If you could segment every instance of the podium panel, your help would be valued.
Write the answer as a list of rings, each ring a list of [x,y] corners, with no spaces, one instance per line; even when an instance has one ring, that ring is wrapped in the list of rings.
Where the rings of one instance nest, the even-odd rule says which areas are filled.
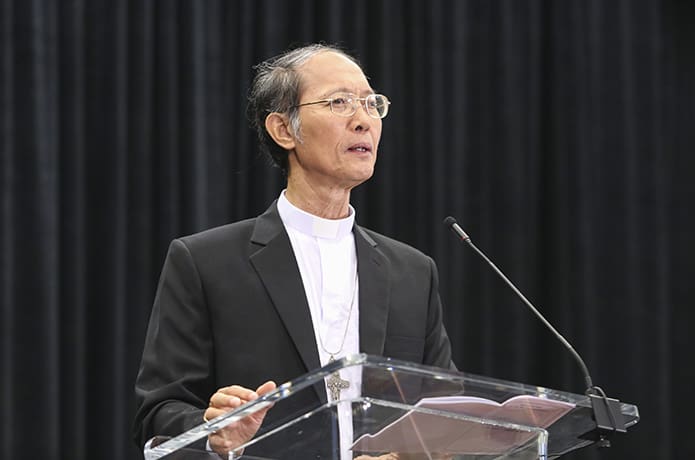
[[[580,395],[361,354],[344,358],[282,385],[269,394],[172,438],[157,437],[150,440],[144,450],[146,460],[165,459],[220,459],[218,454],[207,450],[206,440],[208,435],[270,406],[261,428],[251,440],[228,453],[228,458],[255,459],[280,459],[291,458],[314,459],[458,459],[467,460],[508,459],[521,460],[556,458],[566,453],[593,443],[596,425],[588,396]],[[620,403],[625,428],[639,422],[637,406]]]

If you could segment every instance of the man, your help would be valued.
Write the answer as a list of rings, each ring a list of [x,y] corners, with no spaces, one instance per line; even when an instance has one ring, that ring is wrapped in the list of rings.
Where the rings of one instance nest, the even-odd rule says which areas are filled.
[[[374,92],[357,61],[338,49],[322,45],[313,45],[288,52],[258,65],[248,106],[262,146],[287,176],[287,188],[262,216],[172,241],[165,261],[151,317],[136,387],[138,409],[134,426],[136,443],[141,446],[154,435],[175,435],[222,414],[275,388],[275,384],[290,380],[346,355],[361,352],[453,369],[449,340],[443,325],[436,268],[431,259],[412,248],[354,224],[355,212],[349,203],[351,190],[372,176],[384,118],[389,110],[389,99]],[[222,454],[252,438],[263,422],[265,413],[248,418],[208,437],[208,447]],[[271,408],[267,416],[278,419],[312,401],[298,400],[294,408]]]

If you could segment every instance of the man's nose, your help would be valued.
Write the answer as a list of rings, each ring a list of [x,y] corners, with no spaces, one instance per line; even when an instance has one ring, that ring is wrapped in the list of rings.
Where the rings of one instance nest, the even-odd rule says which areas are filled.
[[[371,123],[376,120],[370,116],[367,111],[365,105],[367,101],[357,101],[358,106],[355,112],[352,117],[355,124],[354,129],[357,131],[367,130],[371,128]]]

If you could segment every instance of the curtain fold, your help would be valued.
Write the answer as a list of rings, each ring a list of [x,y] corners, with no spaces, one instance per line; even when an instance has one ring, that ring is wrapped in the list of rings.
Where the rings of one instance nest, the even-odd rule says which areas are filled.
[[[433,256],[438,263],[446,321],[459,370],[577,392],[584,391],[576,363],[481,261],[452,238],[440,222],[453,214],[470,235],[584,356],[595,380],[611,396],[639,405],[644,419],[605,454],[586,449],[567,458],[690,458],[695,452],[686,441],[694,404],[687,401],[695,372],[690,364],[695,222],[692,212],[695,122],[693,5],[675,0],[567,1],[444,0],[316,1],[92,1],[6,0],[0,3],[0,343],[0,450],[3,458],[141,458],[130,438],[134,382],[152,300],[166,249],[172,238],[260,214],[283,188],[283,176],[260,156],[244,110],[254,64],[293,45],[319,41],[338,44],[357,55],[376,90],[387,94],[394,103],[384,128],[375,177],[352,193],[359,223],[406,242]]]

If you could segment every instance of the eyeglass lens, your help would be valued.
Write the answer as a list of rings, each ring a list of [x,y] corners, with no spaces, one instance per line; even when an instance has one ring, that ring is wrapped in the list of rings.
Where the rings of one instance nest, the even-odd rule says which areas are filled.
[[[331,108],[334,113],[348,116],[355,113],[360,102],[363,102],[365,109],[370,116],[376,118],[381,118],[385,117],[388,111],[388,100],[385,96],[378,94],[371,94],[362,99],[348,93],[340,93],[331,97]]]

